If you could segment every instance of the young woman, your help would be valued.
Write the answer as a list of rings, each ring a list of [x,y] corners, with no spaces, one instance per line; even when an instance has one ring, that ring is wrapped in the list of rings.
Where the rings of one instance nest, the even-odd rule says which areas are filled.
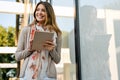
[[[54,11],[52,6],[47,2],[39,2],[36,6],[34,13],[34,22],[29,25],[23,28],[20,34],[18,42],[18,46],[15,55],[16,60],[19,61],[23,59],[24,59],[23,66],[22,64],[22,69],[20,71],[20,78],[24,80],[56,80],[57,74],[55,64],[59,63],[61,58],[61,32],[57,25]],[[53,40],[51,40],[45,41],[44,45],[44,49],[36,50],[31,50],[33,37],[35,32],[36,31],[37,31],[53,32],[54,36]]]

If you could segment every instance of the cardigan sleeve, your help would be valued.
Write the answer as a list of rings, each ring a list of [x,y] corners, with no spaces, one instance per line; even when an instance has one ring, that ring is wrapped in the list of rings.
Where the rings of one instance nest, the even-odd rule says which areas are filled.
[[[23,59],[24,59],[32,53],[29,51],[28,50],[26,47],[27,43],[27,35],[29,27],[28,29],[28,27],[24,27],[20,33],[20,36],[19,37],[17,49],[15,53],[15,59],[18,61],[22,60]]]
[[[57,37],[56,42],[56,46],[51,52],[50,50],[50,55],[52,59],[56,64],[60,62],[61,58],[61,47],[62,39],[61,35]]]

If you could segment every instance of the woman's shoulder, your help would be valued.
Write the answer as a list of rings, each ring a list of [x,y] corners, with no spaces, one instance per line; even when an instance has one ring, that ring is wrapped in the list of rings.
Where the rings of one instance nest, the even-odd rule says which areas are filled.
[[[22,28],[21,31],[23,33],[28,33],[30,31],[31,27],[30,26],[26,26]]]
[[[24,26],[23,29],[26,30],[31,28],[31,26]]]
[[[25,26],[21,29],[24,31],[26,31],[30,30],[31,27],[29,26]]]

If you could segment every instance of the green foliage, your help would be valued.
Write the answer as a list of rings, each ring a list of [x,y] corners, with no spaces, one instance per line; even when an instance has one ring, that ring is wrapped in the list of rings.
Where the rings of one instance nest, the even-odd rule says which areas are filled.
[[[7,46],[15,46],[15,28],[14,28],[10,26],[11,27],[8,27],[7,41],[8,39],[7,44],[8,42]]]
[[[0,25],[0,46],[7,46],[7,33],[6,28],[5,28]]]
[[[0,25],[0,46],[15,46],[15,28],[10,26],[9,28],[8,26],[8,29],[3,27],[3,26]]]
[[[4,28],[1,24],[0,27],[0,47],[10,46],[9,47],[15,46],[15,28],[11,26],[7,27],[9,28]],[[17,69],[0,69],[0,80],[8,80],[9,77],[15,77],[15,76],[16,72],[15,74],[16,70]],[[12,54],[0,54],[0,63],[12,63],[16,62],[15,59],[14,55]]]

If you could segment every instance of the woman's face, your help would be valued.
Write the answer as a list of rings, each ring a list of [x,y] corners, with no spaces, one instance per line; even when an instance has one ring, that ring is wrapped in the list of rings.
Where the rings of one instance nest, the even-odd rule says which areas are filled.
[[[46,10],[44,6],[45,5],[40,4],[37,8],[35,14],[35,16],[37,20],[40,24],[43,24],[45,22],[47,15]]]

